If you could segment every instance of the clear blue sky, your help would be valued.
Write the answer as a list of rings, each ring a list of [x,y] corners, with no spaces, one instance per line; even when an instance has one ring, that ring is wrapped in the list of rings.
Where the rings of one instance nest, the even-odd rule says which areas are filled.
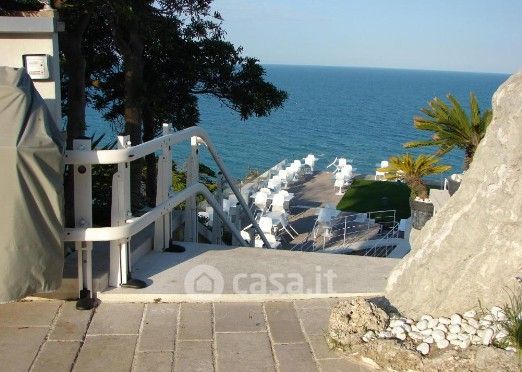
[[[511,73],[522,69],[522,0],[310,0],[215,0],[213,8],[221,13],[225,20],[224,26],[229,40],[245,48],[245,55],[257,57],[265,64],[294,64],[340,66],[357,66]]]

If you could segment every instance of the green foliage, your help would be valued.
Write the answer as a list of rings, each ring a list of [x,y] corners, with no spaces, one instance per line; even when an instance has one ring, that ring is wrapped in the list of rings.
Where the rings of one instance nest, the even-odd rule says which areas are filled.
[[[445,172],[451,169],[451,166],[445,165],[436,165],[441,159],[433,155],[428,155],[422,154],[414,158],[409,154],[404,154],[399,156],[393,156],[389,158],[389,167],[379,168],[378,171],[382,172],[386,172],[385,178],[389,180],[400,180],[405,182],[410,187],[412,198],[419,197],[425,200],[428,196],[428,189],[422,178],[426,176]]]
[[[503,310],[506,316],[506,320],[501,322],[502,326],[506,330],[508,342],[516,348],[521,356],[522,354],[522,287],[519,286],[518,290],[514,290],[508,291],[509,302],[503,306]]]
[[[344,211],[363,212],[394,209],[397,211],[396,215],[397,219],[407,219],[410,215],[410,210],[409,201],[410,189],[404,183],[396,182],[376,181],[359,179],[355,179],[338,204],[337,209]]]
[[[453,95],[448,94],[449,106],[439,98],[435,98],[427,104],[429,106],[420,110],[425,116],[418,116],[414,118],[414,125],[416,129],[432,132],[432,139],[407,142],[404,146],[408,148],[427,146],[438,146],[437,155],[442,156],[455,148],[459,148],[465,151],[464,169],[467,169],[472,160],[477,147],[484,136],[487,128],[491,121],[492,117],[492,111],[488,109],[481,114],[476,95],[470,92],[470,115],[467,114],[458,101]]]

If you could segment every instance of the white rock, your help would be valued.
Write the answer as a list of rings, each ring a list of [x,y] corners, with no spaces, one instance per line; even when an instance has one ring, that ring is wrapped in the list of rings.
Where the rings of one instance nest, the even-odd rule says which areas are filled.
[[[427,320],[421,320],[416,324],[416,328],[420,331],[424,330],[428,328],[428,324]]]
[[[468,334],[458,334],[458,339],[461,340],[461,341],[470,339],[470,335]]]
[[[482,337],[481,337],[477,335],[473,335],[472,337],[471,335],[471,342],[473,345],[477,345],[482,344]]]
[[[410,332],[412,331],[412,327],[408,324],[407,323],[402,326],[402,327],[406,332]]]
[[[476,319],[470,318],[468,320],[468,324],[472,326],[477,329],[479,328],[479,323]]]
[[[493,329],[489,328],[488,328],[484,330],[484,334],[482,338],[482,341],[483,345],[490,345],[494,335],[494,333]]]
[[[448,340],[444,339],[441,340],[436,342],[436,344],[439,349],[443,349],[449,346],[450,342]]]
[[[378,337],[382,339],[392,338],[393,336],[391,332],[389,331],[381,331],[378,333]]]
[[[447,325],[451,324],[451,320],[449,318],[443,317],[439,317],[438,319],[441,324]]]
[[[398,326],[397,326],[395,327],[391,330],[391,333],[396,336],[397,334],[401,333],[405,333],[405,331],[402,327]]]
[[[446,339],[450,340],[450,341],[454,340],[458,340],[458,334],[449,333],[446,335]]]
[[[481,320],[490,321],[490,322],[494,320],[493,316],[489,314],[485,315]]]
[[[424,337],[423,342],[431,344],[434,343],[434,340],[432,336],[430,336],[425,338]]]
[[[426,337],[426,336],[430,336],[432,334],[433,330],[429,328],[421,331],[420,332],[421,334]]]
[[[428,343],[422,342],[424,343],[419,344],[416,349],[418,351],[423,355],[427,355],[429,353],[430,347]]]
[[[439,341],[445,339],[445,334],[442,330],[436,329],[432,332],[432,336],[435,341]]]
[[[452,325],[460,325],[462,321],[462,317],[458,314],[453,314],[450,319]]]
[[[428,328],[432,328],[436,327],[439,322],[438,323],[438,319],[430,319],[432,320],[428,320]]]
[[[457,339],[453,340],[451,340],[449,341],[451,345],[459,346],[460,347],[462,341]]]
[[[484,328],[490,327],[492,324],[492,322],[487,320],[480,320],[479,323],[479,327]]]
[[[460,333],[461,329],[460,325],[457,324],[453,324],[449,326],[449,332],[455,334],[456,334]]]
[[[462,324],[462,330],[467,333],[470,334],[476,334],[476,328],[469,324]]]
[[[433,319],[434,318],[430,315],[424,315],[419,319],[429,321]]]
[[[395,335],[396,338],[402,341],[404,341],[407,337],[406,333],[402,332],[404,333],[399,333]]]
[[[460,348],[465,349],[470,346],[471,342],[469,338],[465,340],[461,340]]]
[[[408,333],[408,336],[414,340],[421,340],[425,337],[418,332],[414,331],[413,331]]]
[[[475,318],[475,317],[477,314],[475,310],[470,310],[466,312],[463,315],[464,318]]]
[[[410,325],[414,324],[415,322],[411,319],[407,318],[406,320],[405,318],[405,322]]]
[[[448,333],[448,327],[447,329],[446,325],[439,323],[435,328],[436,330],[440,330],[444,332],[444,333]]]
[[[368,342],[376,338],[376,336],[375,332],[370,330],[364,334],[362,338],[364,342]]]
[[[506,351],[510,351],[515,352],[516,350],[516,348],[512,346],[509,346],[505,348]]]
[[[507,333],[503,330],[500,330],[497,334],[496,332],[495,339],[499,341],[500,341],[507,337]]]
[[[416,332],[420,331],[419,330],[415,324],[412,324],[411,326],[411,330]]]
[[[491,314],[495,320],[500,321],[502,321],[506,319],[506,316],[502,308],[498,307],[495,306],[490,309]]]
[[[405,323],[405,321],[401,319],[392,319],[390,322],[389,326],[392,328],[398,327],[402,327]]]
[[[483,329],[478,329],[477,331],[477,335],[482,338],[484,336],[485,332],[485,330]]]

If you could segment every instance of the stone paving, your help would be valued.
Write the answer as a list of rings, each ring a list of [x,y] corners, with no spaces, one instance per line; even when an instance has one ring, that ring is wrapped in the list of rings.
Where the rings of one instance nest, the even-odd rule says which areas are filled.
[[[313,299],[296,301],[215,303],[101,303],[94,311],[76,311],[74,302],[50,301],[20,302],[0,305],[0,371],[43,371],[47,372],[72,371],[246,371],[320,371],[324,372],[345,371],[367,371],[366,367],[352,363],[327,347],[324,337],[331,306],[336,303],[336,299]]]

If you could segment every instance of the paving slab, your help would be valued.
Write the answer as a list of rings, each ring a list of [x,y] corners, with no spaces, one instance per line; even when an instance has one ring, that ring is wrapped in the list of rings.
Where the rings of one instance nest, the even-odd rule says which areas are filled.
[[[340,351],[330,349],[325,339],[325,334],[318,335],[310,335],[308,336],[311,347],[317,359],[338,358],[343,357]]]
[[[103,371],[120,372],[126,372],[131,371],[137,339],[137,335],[103,335],[101,336],[87,336],[84,344],[80,351],[75,366],[74,371],[81,372]]]
[[[369,372],[373,371],[373,370],[365,366],[355,363],[343,358],[337,359],[326,359],[318,360],[320,367],[322,372]]]
[[[67,372],[71,370],[81,345],[81,342],[77,341],[68,341],[64,342],[58,341],[47,341],[43,346],[38,355],[32,370],[32,372]]]
[[[313,299],[295,300],[294,303],[296,308],[299,309],[317,308],[328,309],[330,308],[330,304],[327,298],[315,298]]]
[[[34,359],[48,332],[48,329],[43,327],[0,327],[0,370],[12,372],[23,371],[28,371]]]
[[[214,306],[215,332],[245,332],[266,331],[266,327],[265,323],[262,303],[216,303]]]
[[[179,304],[165,303],[167,304],[147,304],[145,310],[142,328],[138,344],[138,351],[174,351],[175,338],[177,330],[177,325]]]
[[[134,366],[132,370],[134,372],[169,372],[172,370],[173,356],[173,352],[138,352],[135,357]]]
[[[54,328],[49,337],[50,340],[60,340],[71,341],[76,340],[81,341],[84,337],[93,312],[94,311],[78,310],[76,308],[76,302],[68,301],[63,304]]]
[[[105,335],[110,334],[138,334],[139,329],[141,322],[144,308],[144,304],[130,303],[101,303],[96,309],[92,319],[91,324],[88,330],[88,334],[92,335],[95,334]]]
[[[261,332],[255,333],[216,333],[216,349],[217,370],[231,372],[247,372],[274,371],[276,370],[267,333]]]
[[[210,340],[213,338],[212,333],[212,303],[182,303],[181,305],[179,328],[178,334],[179,340]]]
[[[212,348],[212,341],[180,341],[177,345],[174,364],[174,371],[184,372],[188,371],[195,372],[214,372]]]
[[[328,324],[330,315],[330,311],[328,309],[320,308],[306,308],[302,309],[297,309],[297,313],[303,327],[307,335],[323,335],[328,328]]]
[[[309,346],[307,343],[299,343],[295,344],[282,344],[274,345],[275,356],[278,362],[278,372],[292,372],[296,371],[303,372],[316,372],[318,369]]]
[[[296,311],[292,302],[267,302],[265,305],[265,310],[272,340],[275,343],[305,342],[306,341],[301,329],[299,321],[297,317]]]
[[[63,302],[61,301],[35,301],[29,302],[21,301],[23,302],[18,302],[3,304],[0,305],[0,326],[24,327],[35,327],[39,326],[44,327],[49,327],[56,315],[59,308]]]

